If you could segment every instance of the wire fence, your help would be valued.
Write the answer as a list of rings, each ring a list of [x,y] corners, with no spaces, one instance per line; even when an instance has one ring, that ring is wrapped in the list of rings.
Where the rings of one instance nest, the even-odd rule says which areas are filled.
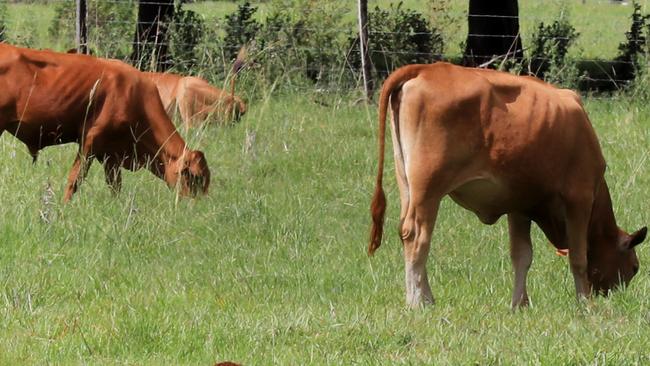
[[[252,43],[250,69],[276,80],[288,74],[302,75],[309,82],[293,83],[299,87],[330,91],[358,87],[361,79],[357,38],[358,26],[349,14],[354,14],[354,8],[349,5],[314,8],[308,18],[299,19],[272,18],[258,14],[249,20],[256,22],[257,32],[264,32],[265,39],[253,38],[246,43]],[[236,16],[237,8],[230,5],[230,11],[222,12],[223,2],[184,4],[182,9],[194,11],[197,16],[193,18],[173,18],[166,22],[167,36],[158,40],[158,44],[170,48],[172,71],[201,75],[213,80],[223,80],[229,72],[232,57],[241,45],[227,41],[228,35],[244,33],[247,29],[232,24],[225,16]],[[377,80],[388,72],[404,63],[443,60],[461,61],[462,46],[451,52],[454,41],[445,38],[444,24],[432,24],[433,29],[424,31],[412,28],[391,30],[371,25],[369,31],[370,42],[368,50]],[[138,5],[168,5],[159,1],[109,0],[89,0],[87,23],[89,47],[97,56],[120,59],[133,63],[130,58],[133,48],[147,45],[135,39]],[[73,0],[48,0],[34,3],[48,7],[47,16],[36,19],[20,18],[18,11],[8,11],[4,22],[8,41],[38,48],[50,48],[62,51],[75,47],[74,36],[75,7]],[[590,70],[589,74],[577,76],[592,83],[610,83],[616,88],[629,82],[629,78],[620,71],[637,65],[635,60],[616,57],[617,42],[609,41],[607,57],[573,55],[571,62],[579,66],[579,71]],[[553,55],[531,55],[533,37],[530,33],[545,19],[538,14],[523,13],[519,16],[471,14],[457,11],[444,14],[452,23],[452,29],[462,30],[469,17],[500,20],[517,19],[526,31],[524,52],[527,64],[522,67],[532,72],[542,64],[556,61]],[[632,8],[628,6],[628,11],[615,16],[616,24],[627,23],[626,27],[617,26],[608,30],[619,43],[626,40]],[[404,44],[405,40],[429,39],[437,31],[442,39],[440,47],[419,48],[415,45]],[[537,34],[534,41],[555,43],[572,41],[571,36]],[[460,38],[475,37],[481,39],[512,38],[512,35],[464,32]],[[647,50],[647,41],[644,36],[627,41]],[[340,15],[350,18],[344,21],[335,21],[329,18]],[[610,1],[591,1],[587,2],[608,5]],[[602,31],[608,24],[596,25]],[[8,4],[9,8],[27,5]],[[380,38],[384,43],[372,42]],[[184,19],[189,19],[195,23],[190,24]],[[146,62],[138,65],[147,68]],[[326,14],[333,10],[340,13]],[[191,34],[196,29],[200,34]]]

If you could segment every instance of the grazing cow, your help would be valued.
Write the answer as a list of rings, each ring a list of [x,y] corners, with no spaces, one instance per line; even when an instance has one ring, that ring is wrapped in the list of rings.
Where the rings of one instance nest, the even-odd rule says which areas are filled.
[[[232,85],[230,94],[211,85],[202,78],[186,76],[170,73],[145,72],[145,74],[156,86],[165,109],[171,119],[178,109],[184,125],[188,128],[201,124],[210,117],[218,119],[222,121],[237,120],[246,112],[246,105],[240,98],[234,95],[234,77],[232,81]]]
[[[184,76],[171,73],[145,72],[148,78],[153,81],[157,88],[167,114],[172,118],[178,109],[186,129],[202,123],[211,117],[224,122],[232,120],[238,121],[246,111],[246,105],[240,98],[235,95],[235,82],[237,74],[244,64],[245,50],[243,47],[233,65],[232,76],[230,83],[230,93],[212,86],[203,78]]]
[[[407,303],[411,306],[434,302],[425,270],[431,239],[441,198],[448,195],[461,206],[475,213],[484,224],[494,224],[503,213],[508,215],[510,250],[514,273],[513,307],[527,304],[526,275],[532,261],[530,228],[532,220],[541,228],[549,240],[560,249],[569,249],[569,260],[578,297],[589,297],[592,290],[603,294],[623,283],[627,285],[639,269],[634,247],[645,239],[646,227],[630,235],[617,227],[607,184],[604,179],[605,163],[597,138],[578,95],[570,90],[559,89],[538,79],[489,70],[465,68],[445,63],[431,65],[412,65],[401,68],[391,74],[383,84],[379,107],[379,167],[371,211],[373,221],[369,249],[371,255],[380,246],[386,202],[382,187],[384,156],[385,119],[389,102],[392,112],[392,134],[397,178],[401,203],[399,233],[404,246]]]
[[[121,182],[120,167],[135,170],[145,166],[171,187],[179,187],[181,195],[194,195],[207,192],[210,174],[203,152],[189,150],[165,112],[154,85],[137,70],[119,61],[98,59],[92,56],[33,50],[0,44],[0,120],[0,132],[7,131],[26,144],[35,161],[39,150],[47,146],[75,142],[79,144],[79,150],[68,178],[64,199],[68,202],[84,178],[93,158],[103,163],[107,181],[114,190],[119,190]]]

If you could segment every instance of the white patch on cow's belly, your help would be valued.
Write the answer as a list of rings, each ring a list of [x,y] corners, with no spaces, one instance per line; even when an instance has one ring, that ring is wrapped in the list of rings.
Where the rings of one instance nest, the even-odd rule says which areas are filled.
[[[459,205],[475,213],[481,221],[486,224],[494,224],[503,214],[508,212],[508,207],[512,204],[508,189],[505,185],[492,178],[481,177],[471,179],[462,184],[449,193],[450,197]]]

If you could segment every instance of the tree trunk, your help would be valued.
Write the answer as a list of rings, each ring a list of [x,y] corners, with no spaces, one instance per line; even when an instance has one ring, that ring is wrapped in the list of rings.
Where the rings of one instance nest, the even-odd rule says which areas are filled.
[[[492,62],[491,65],[497,65],[505,59],[521,61],[523,52],[519,31],[518,0],[469,0],[468,33],[463,60],[463,64],[467,66],[477,66]]]
[[[173,19],[174,11],[174,0],[158,0],[154,1],[146,0],[140,0],[139,5],[135,36],[131,58],[133,64],[141,69],[163,71],[170,67],[171,61],[168,54],[168,42],[167,35],[168,23]]]

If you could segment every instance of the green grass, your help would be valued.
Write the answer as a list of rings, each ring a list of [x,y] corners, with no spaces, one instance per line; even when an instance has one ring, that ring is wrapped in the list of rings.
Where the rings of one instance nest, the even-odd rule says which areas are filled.
[[[239,125],[191,132],[188,141],[205,151],[213,174],[210,195],[198,200],[176,199],[175,195],[148,172],[126,173],[123,192],[113,198],[95,165],[80,192],[68,206],[59,205],[66,175],[74,154],[74,146],[47,148],[33,167],[23,145],[7,134],[0,139],[3,184],[0,188],[2,247],[0,258],[0,364],[210,364],[218,360],[233,360],[247,364],[520,364],[647,363],[650,357],[648,249],[640,246],[641,271],[628,290],[582,304],[576,302],[566,259],[557,257],[537,229],[534,236],[536,254],[529,281],[533,307],[513,313],[509,308],[511,280],[505,219],[490,228],[446,199],[441,210],[428,269],[437,305],[421,310],[407,310],[404,303],[403,262],[396,227],[398,199],[390,160],[386,174],[389,207],[384,244],[372,260],[364,254],[369,226],[368,206],[376,168],[375,111],[349,102],[349,97],[320,96],[328,105],[315,104],[316,95],[275,96],[252,102],[250,112]],[[587,104],[609,164],[608,177],[620,226],[633,230],[649,222],[645,201],[650,185],[646,172],[649,143],[650,108],[627,100],[587,100]],[[56,193],[49,225],[40,220],[41,198],[48,181]],[[242,152],[245,135],[255,130],[255,158]]]

